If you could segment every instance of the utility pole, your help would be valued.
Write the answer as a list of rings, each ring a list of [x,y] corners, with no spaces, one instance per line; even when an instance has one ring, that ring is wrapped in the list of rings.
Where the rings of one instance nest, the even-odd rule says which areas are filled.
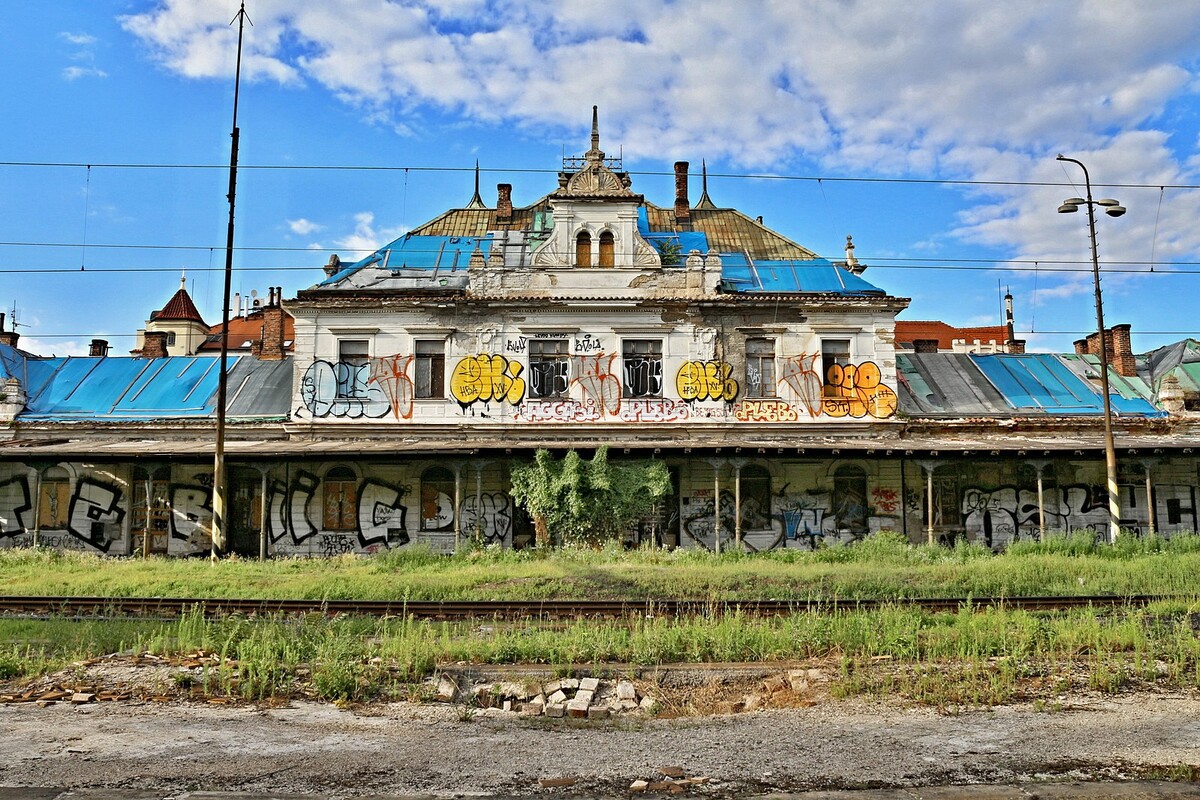
[[[243,1],[233,21],[238,23],[238,36],[231,138],[228,199],[229,209],[223,290],[221,340],[216,417],[216,436],[213,481],[213,517],[211,543],[211,559],[216,562],[227,550],[227,521],[225,453],[225,427],[228,387],[228,334],[232,272],[237,166],[239,142],[237,119],[240,88],[240,73],[244,26],[249,19]]]

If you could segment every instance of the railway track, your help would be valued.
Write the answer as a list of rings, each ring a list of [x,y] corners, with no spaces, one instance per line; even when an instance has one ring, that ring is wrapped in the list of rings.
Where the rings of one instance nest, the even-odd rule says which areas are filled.
[[[683,599],[649,600],[450,601],[324,600],[278,600],[211,598],[132,598],[92,597],[0,596],[0,614],[10,616],[65,617],[145,617],[170,618],[198,608],[206,617],[323,614],[328,615],[397,616],[436,620],[500,619],[509,620],[530,619],[553,620],[595,618],[719,616],[736,613],[759,617],[817,612],[826,613],[878,609],[885,606],[901,606],[933,611],[955,611],[965,607],[980,609],[995,607],[1039,611],[1053,611],[1084,607],[1140,607],[1155,602],[1182,598],[1157,595],[1095,595],[1087,596],[1025,597],[926,598],[879,600],[828,599],[816,600],[748,600],[708,601]]]

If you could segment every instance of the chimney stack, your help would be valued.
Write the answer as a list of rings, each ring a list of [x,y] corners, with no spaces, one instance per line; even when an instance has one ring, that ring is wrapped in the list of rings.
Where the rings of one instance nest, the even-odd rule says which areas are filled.
[[[1111,327],[1111,360],[1116,371],[1124,377],[1132,377],[1136,375],[1136,361],[1131,348],[1131,324],[1121,324]]]
[[[5,314],[0,313],[0,343],[11,347],[16,348],[19,335],[15,330],[11,331],[4,330]]]
[[[94,357],[103,357],[107,355],[109,348],[109,344],[105,339],[95,338],[91,340],[89,348],[89,356]]]
[[[252,344],[252,354],[263,360],[281,360],[285,357],[284,338],[284,312],[282,308],[282,287],[269,287],[267,303],[261,310],[263,323],[262,323],[260,339]]]
[[[675,222],[682,224],[691,223],[691,211],[688,196],[688,173],[689,163],[685,161],[678,161],[674,163],[675,181],[675,200],[674,204]]]
[[[164,358],[168,356],[167,347],[167,333],[160,331],[147,331],[144,335],[143,346],[139,357],[150,359],[155,358]]]
[[[496,212],[496,222],[502,224],[507,224],[512,222],[512,214],[513,210],[512,201],[512,184],[502,183],[497,185],[498,193],[498,198]]]
[[[341,270],[340,263],[340,257],[336,254],[331,254],[328,262],[323,269],[327,277],[331,277]]]

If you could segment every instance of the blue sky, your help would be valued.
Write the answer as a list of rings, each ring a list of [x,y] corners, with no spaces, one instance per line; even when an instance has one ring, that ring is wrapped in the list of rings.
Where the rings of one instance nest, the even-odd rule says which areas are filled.
[[[599,105],[603,149],[623,156],[636,190],[662,206],[673,202],[672,162],[692,162],[691,198],[700,197],[700,161],[707,160],[712,200],[741,209],[820,254],[839,259],[849,233],[873,283],[913,302],[901,319],[941,319],[956,325],[997,324],[1002,286],[1016,297],[1017,326],[1034,350],[1065,350],[1095,325],[1085,214],[1058,215],[1058,203],[1083,191],[1080,171],[1053,159],[1059,151],[1088,163],[1099,196],[1116,196],[1130,212],[1098,221],[1107,324],[1130,322],[1138,352],[1200,333],[1192,305],[1200,294],[1200,60],[1200,3],[924,2],[565,0],[551,4],[522,0],[250,0],[243,73],[234,292],[283,286],[286,298],[318,281],[330,251],[348,260],[469,199],[478,158],[484,200],[494,205],[496,183],[513,183],[515,204],[526,205],[554,188],[561,157],[586,150],[591,105]],[[206,321],[219,321],[236,30],[234,0],[68,0],[22,3],[5,2],[0,182],[0,307],[17,310],[23,347],[46,355],[84,353],[92,336],[109,338],[118,354],[134,347],[134,333],[179,285],[181,271]]]

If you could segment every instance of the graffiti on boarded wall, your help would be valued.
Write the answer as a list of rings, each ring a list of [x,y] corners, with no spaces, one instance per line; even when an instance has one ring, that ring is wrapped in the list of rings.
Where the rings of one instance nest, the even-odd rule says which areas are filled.
[[[819,416],[822,408],[822,383],[818,369],[814,366],[820,354],[802,353],[780,360],[780,373],[778,382],[788,388],[793,392],[800,404],[810,417]]]
[[[1036,538],[1040,531],[1037,491],[1011,486],[990,489],[966,488],[962,496],[963,528],[974,538],[990,547],[998,547],[1021,538]],[[1044,503],[1043,510],[1048,530],[1090,529],[1099,532],[1107,531],[1108,514],[1106,490],[1099,486],[1076,484],[1049,488],[1043,492]]]
[[[512,512],[511,501],[507,493],[483,493],[478,496],[470,495],[464,498],[461,507],[461,529],[466,535],[478,536],[483,544],[496,545],[511,545],[512,523]]]
[[[371,381],[372,367],[370,363],[333,362],[318,360],[310,365],[302,378],[300,390],[303,408],[314,417],[356,418],[379,418],[385,416],[391,408],[391,403],[382,386]]]
[[[185,543],[185,547],[196,551],[211,548],[211,532],[209,528],[212,520],[212,493],[211,486],[196,484],[174,484],[169,488],[171,509],[170,522],[170,535],[172,539]]]
[[[713,499],[710,492],[706,498],[701,492],[684,499],[685,503],[682,528],[686,536],[696,543],[710,550],[714,550],[716,545],[717,523]],[[722,550],[730,545],[734,534],[735,522],[735,500],[732,492],[721,490],[719,501],[720,525],[719,533]]]
[[[32,509],[31,496],[28,479],[24,475],[19,475],[0,482],[0,537],[16,536],[23,533],[25,529],[32,526]]]
[[[576,355],[571,357],[572,374],[577,376],[569,382],[572,387],[578,386],[581,394],[581,399],[585,404],[590,401],[599,411],[601,415],[617,413],[620,409],[621,393],[621,379],[612,371],[617,354],[605,354],[601,352],[593,355]]]
[[[400,546],[409,543],[408,508],[401,501],[409,492],[409,488],[372,479],[364,480],[351,490],[341,487],[327,499],[321,492],[322,482],[317,475],[302,470],[292,474],[290,484],[275,480],[269,487],[267,533],[271,542],[277,544],[287,536],[292,546],[299,546],[317,540],[321,550],[328,548],[325,539],[314,540],[314,537],[336,534],[346,536],[356,549],[366,550],[379,545]],[[352,510],[333,515],[340,524],[348,523],[352,529],[347,531],[323,531],[317,523],[325,524],[327,502],[352,503]]]

